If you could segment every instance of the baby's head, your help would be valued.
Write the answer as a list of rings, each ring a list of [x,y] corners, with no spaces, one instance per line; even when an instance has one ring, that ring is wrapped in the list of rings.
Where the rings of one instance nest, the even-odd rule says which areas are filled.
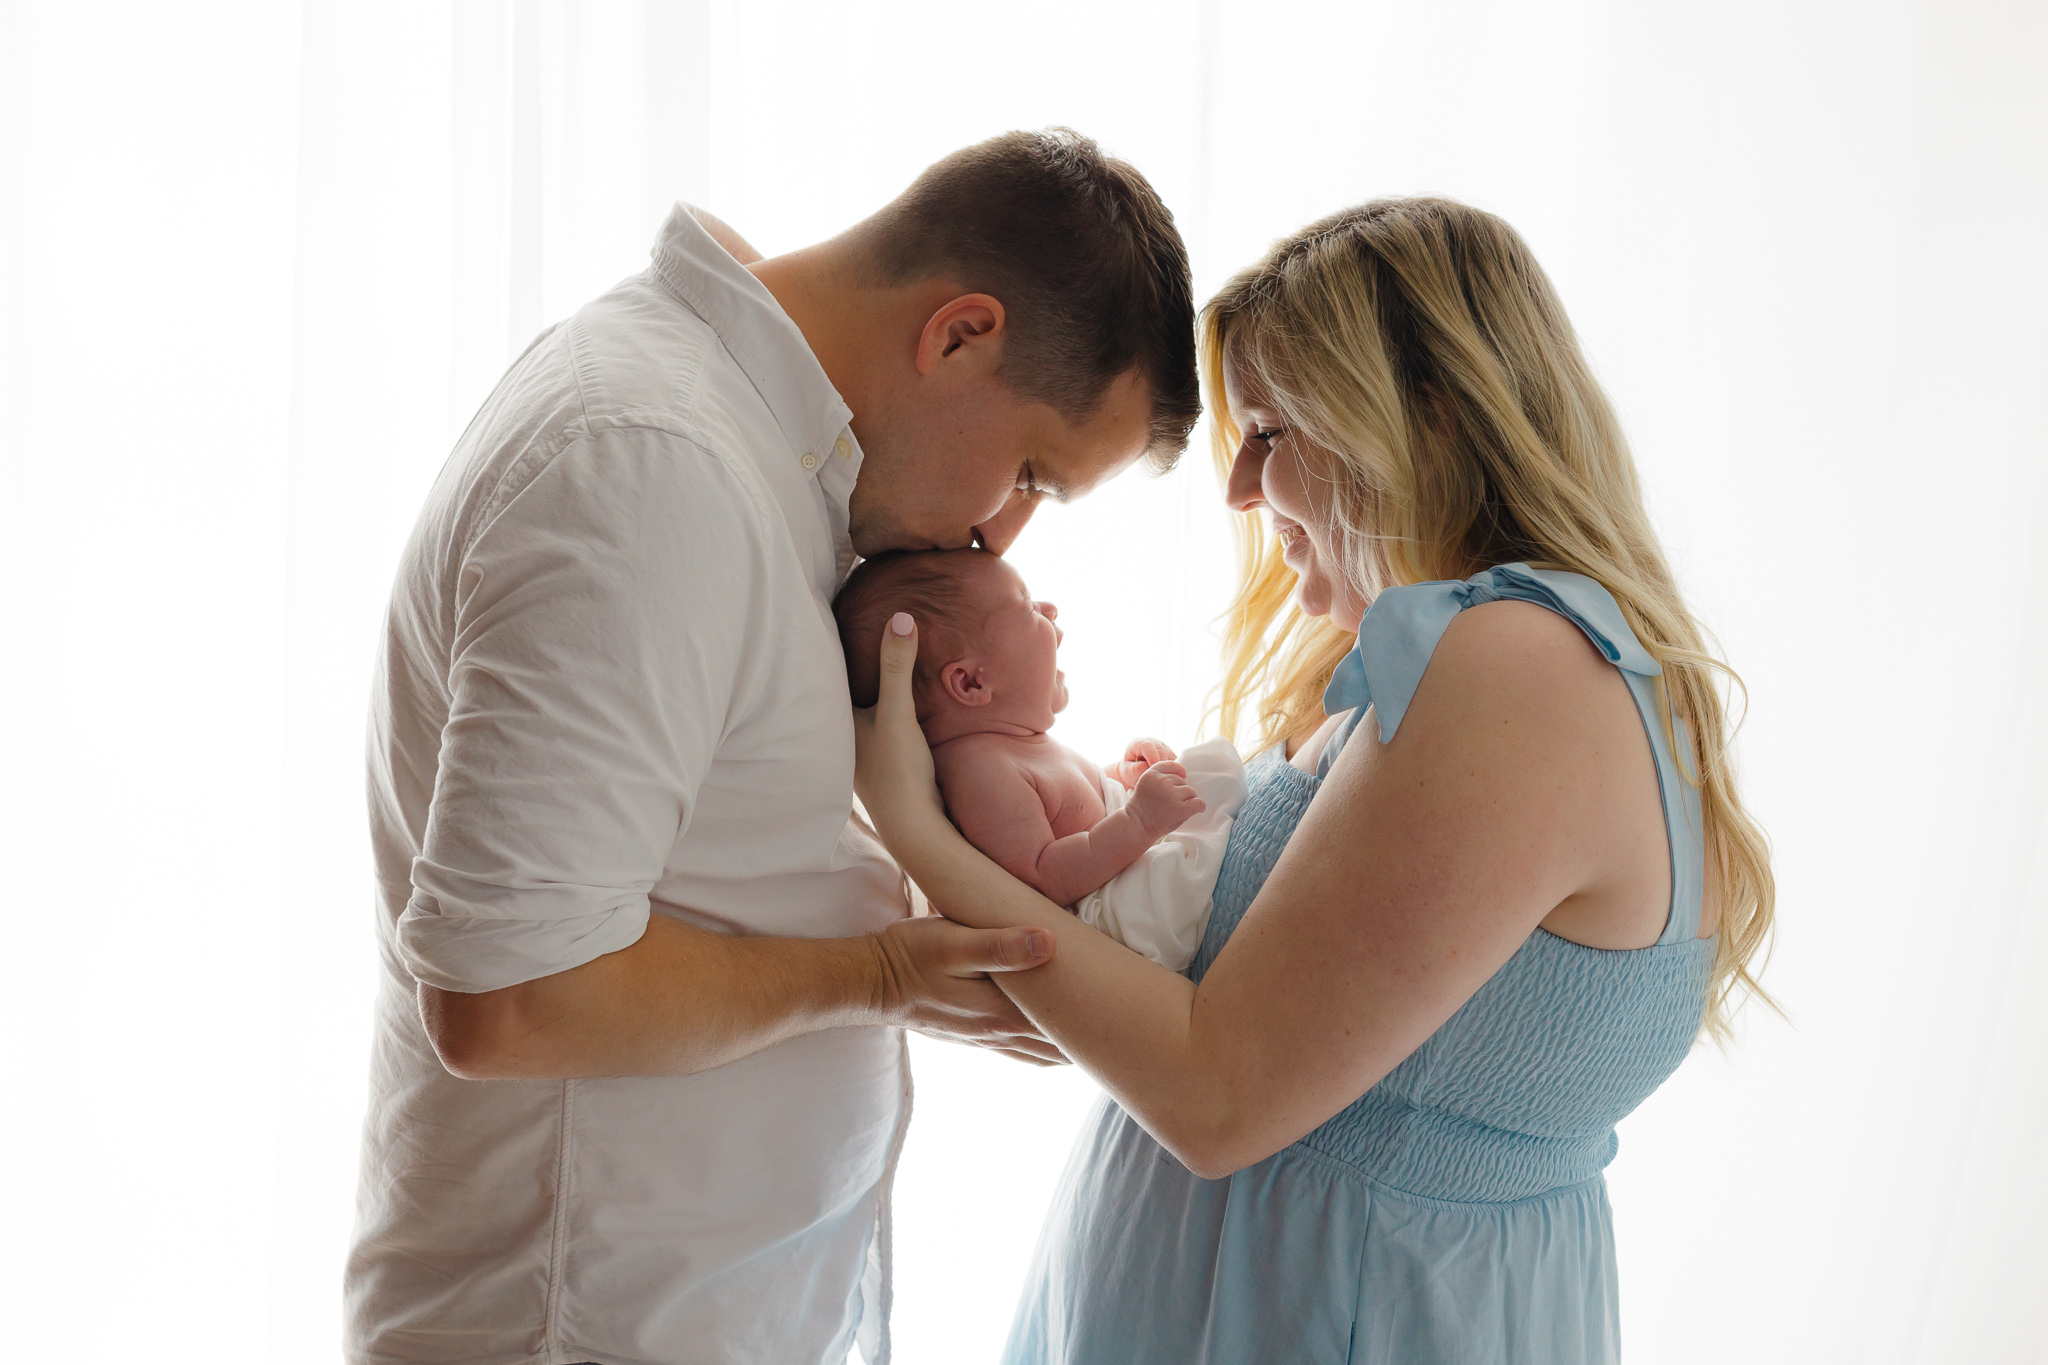
[[[887,621],[900,610],[916,618],[920,643],[913,686],[918,718],[934,741],[980,731],[1043,733],[1067,703],[1066,683],[1056,661],[1061,634],[1052,604],[1033,600],[1020,575],[1000,557],[980,549],[890,553],[865,560],[849,577],[834,602],[854,705],[873,706],[879,690],[878,655]]]

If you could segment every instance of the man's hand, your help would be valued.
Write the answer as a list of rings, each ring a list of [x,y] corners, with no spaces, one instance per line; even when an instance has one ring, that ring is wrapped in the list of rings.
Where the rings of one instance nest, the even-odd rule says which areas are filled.
[[[1063,1064],[1067,1060],[989,979],[989,972],[1020,972],[1042,964],[1052,956],[1054,937],[1044,931],[1020,929],[986,930],[968,928],[933,915],[900,920],[867,941],[875,947],[880,994],[875,1002],[876,1017],[948,1041],[975,1044],[1041,1066]]]
[[[1127,790],[1133,790],[1144,773],[1156,763],[1173,761],[1178,756],[1171,747],[1155,739],[1141,738],[1132,741],[1127,748],[1122,760],[1110,769],[1111,775]]]
[[[1176,761],[1152,764],[1138,781],[1128,808],[1154,842],[1171,832],[1206,808],[1205,803],[1188,781],[1184,767]]]
[[[466,994],[418,984],[419,1008],[427,1036],[451,1074],[475,1080],[690,1074],[730,1063],[788,1038],[827,1028],[876,1024],[902,1026],[995,1048],[1045,1065],[1064,1060],[987,978],[988,971],[1021,972],[1052,957],[1054,935],[1026,928],[980,930],[929,918],[900,921],[881,933],[832,940],[719,934],[656,913],[637,943],[566,971],[489,992]]]

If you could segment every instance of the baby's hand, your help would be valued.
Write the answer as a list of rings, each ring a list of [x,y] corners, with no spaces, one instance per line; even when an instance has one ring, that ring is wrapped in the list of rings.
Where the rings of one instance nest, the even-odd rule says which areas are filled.
[[[1149,765],[1137,782],[1128,808],[1152,840],[1158,840],[1204,810],[1206,804],[1188,782],[1185,769],[1178,762],[1160,761]]]
[[[1138,781],[1153,764],[1175,760],[1176,754],[1172,748],[1157,740],[1141,738],[1131,741],[1122,760],[1111,770],[1115,779],[1128,790],[1134,789]]]

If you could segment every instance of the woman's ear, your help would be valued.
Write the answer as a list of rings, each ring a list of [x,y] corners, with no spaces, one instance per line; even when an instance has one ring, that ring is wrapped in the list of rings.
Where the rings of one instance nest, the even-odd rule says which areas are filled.
[[[987,705],[993,698],[986,667],[979,659],[965,659],[946,664],[939,672],[940,688],[949,698],[961,705],[972,707]]]

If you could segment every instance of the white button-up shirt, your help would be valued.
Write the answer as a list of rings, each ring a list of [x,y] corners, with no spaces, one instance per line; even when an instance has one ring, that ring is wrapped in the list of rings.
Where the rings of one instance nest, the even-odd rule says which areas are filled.
[[[545,334],[516,362],[471,425],[436,484],[404,555],[391,602],[373,707],[369,768],[383,969],[347,1304],[352,1362],[757,1362],[773,1365],[842,1360],[857,1335],[869,1360],[886,1357],[887,1188],[909,1111],[908,1074],[900,1031],[875,1026],[815,1032],[698,1076],[527,1082],[458,1080],[441,1067],[416,1014],[416,982],[476,993],[565,970],[636,942],[653,912],[722,932],[824,937],[876,931],[907,912],[898,870],[851,815],[854,748],[847,686],[829,601],[852,561],[847,504],[861,461],[843,401],[772,296],[680,206],[662,230],[651,267]]]

